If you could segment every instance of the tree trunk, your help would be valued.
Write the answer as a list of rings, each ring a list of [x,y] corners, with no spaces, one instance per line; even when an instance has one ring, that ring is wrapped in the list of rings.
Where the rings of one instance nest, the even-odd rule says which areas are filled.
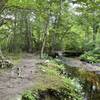
[[[26,30],[25,33],[25,46],[26,52],[31,53],[32,53],[33,49],[33,44],[32,37],[32,33],[30,28],[30,24],[28,19],[28,15],[25,19]]]
[[[49,18],[48,16],[47,21],[45,27],[45,29],[43,39],[43,44],[42,45],[40,57],[43,58],[44,50],[46,42],[47,35],[48,31],[49,22]]]
[[[93,29],[93,46],[95,49],[96,45],[96,38],[98,27],[99,26],[95,23],[94,22]]]
[[[0,15],[5,5],[8,1],[9,0],[0,0]]]
[[[61,20],[62,10],[62,5],[63,1],[61,0],[59,1],[59,5],[60,5],[58,14],[55,16],[55,21],[53,27],[54,31],[55,30],[58,28],[59,28]],[[57,42],[57,34],[58,33],[54,32],[52,34],[52,46],[51,50],[52,48],[51,52],[53,52],[58,49],[60,48],[56,48]]]
[[[8,0],[0,0],[0,15],[4,7]],[[0,47],[0,56],[2,59],[3,55]]]
[[[45,27],[43,37],[43,41],[41,49],[40,58],[43,58],[44,50],[45,48],[47,35],[49,26],[49,22],[51,14],[51,10],[49,8],[47,15],[47,17]],[[48,2],[50,7],[52,2],[50,1],[49,1]]]

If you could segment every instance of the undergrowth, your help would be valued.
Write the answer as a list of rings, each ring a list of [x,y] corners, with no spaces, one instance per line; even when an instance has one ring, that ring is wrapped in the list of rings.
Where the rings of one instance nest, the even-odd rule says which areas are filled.
[[[76,79],[71,79],[67,77],[66,77],[63,75],[61,75],[60,70],[63,70],[64,69],[64,65],[59,63],[59,61],[55,60],[46,60],[45,62],[40,65],[41,71],[42,71],[42,75],[40,79],[39,79],[37,83],[29,93],[29,91],[25,92],[22,96],[22,100],[48,100],[47,97],[49,97],[49,100],[52,100],[52,98],[56,98],[53,100],[83,100],[82,95],[82,88],[81,86]]]
[[[80,57],[82,61],[85,61],[91,63],[100,63],[100,48],[95,48],[95,49],[91,51],[85,52],[86,53],[80,56],[82,57]]]

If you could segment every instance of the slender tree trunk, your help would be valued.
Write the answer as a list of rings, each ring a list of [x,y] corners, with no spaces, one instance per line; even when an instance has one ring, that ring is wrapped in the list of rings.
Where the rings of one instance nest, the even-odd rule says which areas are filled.
[[[9,0],[0,0],[0,15],[3,10],[5,5],[8,1]]]
[[[17,19],[15,18],[17,18],[17,14],[15,13],[17,13],[15,9],[14,14],[15,20],[14,21],[12,29],[13,27],[13,35],[10,41],[10,46],[8,48],[9,52],[15,52],[16,50],[17,45],[16,42],[17,42],[16,37],[16,32],[17,34],[16,27],[17,29],[16,23]]]
[[[93,16],[93,46],[95,49],[96,45],[96,41],[97,29],[98,29],[97,24],[95,19],[96,13],[96,9],[94,9]],[[95,3],[97,1],[95,0],[91,0]]]
[[[43,58],[44,51],[46,43],[47,33],[48,35],[49,22],[51,14],[51,10],[49,9],[47,14],[47,18],[44,31],[43,40],[43,41],[41,49],[40,58]],[[50,1],[49,1],[48,2],[50,7],[52,2]]]
[[[5,5],[8,1],[9,0],[0,0],[0,14],[1,14]],[[0,50],[0,56],[4,56],[2,54],[1,47]]]
[[[49,22],[49,18],[48,16],[47,21],[45,26],[45,30],[43,38],[43,44],[42,45],[40,57],[43,58],[44,50],[46,42],[47,35],[48,31]]]
[[[96,23],[94,23],[93,28],[93,46],[95,49],[96,45],[96,41],[97,29],[98,29]]]
[[[59,5],[60,5],[58,14],[55,16],[55,21],[53,27],[54,25],[53,29],[56,30],[58,28],[59,28],[61,20],[62,10],[62,5],[63,1],[61,0],[59,1]],[[54,31],[52,34],[52,46],[51,50],[52,48],[51,52],[53,52],[58,49],[60,48],[56,48],[57,44],[57,33]]]
[[[32,38],[32,34],[30,26],[30,23],[28,19],[28,15],[25,19],[26,30],[25,33],[25,48],[28,53],[31,53],[33,49],[33,43]]]
[[[86,28],[85,32],[86,31],[84,35],[84,43],[83,41],[84,50],[87,51],[87,44],[89,41],[89,31],[88,33],[89,28],[87,26]]]
[[[2,53],[1,48],[0,49],[0,60],[4,60],[4,57]]]
[[[52,45],[51,52],[54,52],[56,45],[56,37],[57,33],[56,35],[55,31],[57,28],[57,17],[55,17],[55,21],[53,27],[54,31],[52,33]]]

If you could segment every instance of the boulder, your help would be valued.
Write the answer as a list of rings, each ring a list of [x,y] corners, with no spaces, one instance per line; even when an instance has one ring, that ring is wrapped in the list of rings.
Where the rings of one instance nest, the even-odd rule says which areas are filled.
[[[12,62],[9,60],[0,60],[0,68],[12,68],[13,66]]]

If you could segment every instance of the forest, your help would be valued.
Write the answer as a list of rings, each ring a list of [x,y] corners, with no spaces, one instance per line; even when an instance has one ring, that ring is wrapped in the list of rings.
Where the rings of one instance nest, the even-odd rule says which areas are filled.
[[[100,100],[100,0],[0,0],[0,100]]]

